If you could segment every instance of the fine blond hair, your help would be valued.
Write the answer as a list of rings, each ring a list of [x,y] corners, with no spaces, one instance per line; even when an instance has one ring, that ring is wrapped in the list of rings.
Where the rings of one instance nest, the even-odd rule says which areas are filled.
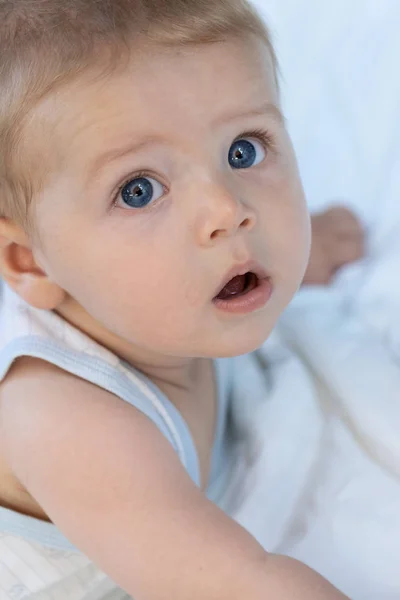
[[[24,135],[24,127],[33,108],[50,93],[100,62],[104,73],[110,72],[122,58],[134,50],[134,43],[144,38],[157,44],[172,45],[205,44],[221,41],[228,37],[254,35],[262,38],[268,46],[275,67],[276,61],[266,26],[246,0],[0,0],[0,216],[12,219],[29,229],[29,210],[32,198],[40,189],[40,173],[45,166],[37,151],[29,153]]]

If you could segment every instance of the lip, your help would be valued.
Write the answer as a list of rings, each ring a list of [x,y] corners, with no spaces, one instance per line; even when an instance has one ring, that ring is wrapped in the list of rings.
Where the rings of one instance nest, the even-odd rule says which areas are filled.
[[[257,261],[251,260],[244,263],[233,266],[228,272],[223,279],[217,290],[215,292],[213,299],[215,300],[218,295],[221,291],[228,283],[232,279],[237,276],[243,275],[249,272],[253,272],[257,277],[261,281],[270,278],[268,274],[262,266]]]
[[[227,274],[212,301],[214,305],[221,313],[243,315],[249,314],[262,308],[267,304],[273,292],[273,286],[271,278],[262,266],[255,261],[249,261],[243,264],[234,266]],[[258,278],[258,286],[244,295],[225,299],[221,299],[217,297],[222,288],[234,277],[239,275],[243,275],[248,272],[253,272]]]

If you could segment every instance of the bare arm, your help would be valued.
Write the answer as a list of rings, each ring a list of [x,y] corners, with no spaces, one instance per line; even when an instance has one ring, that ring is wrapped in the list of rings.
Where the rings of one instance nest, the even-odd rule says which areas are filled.
[[[16,364],[0,392],[0,434],[5,444],[9,463],[19,480],[66,536],[136,600],[242,600],[303,600],[337,600],[345,598],[322,578],[299,563],[290,559],[267,554],[247,532],[206,499],[190,480],[169,444],[150,421],[139,412],[108,392],[35,359],[22,359]]]

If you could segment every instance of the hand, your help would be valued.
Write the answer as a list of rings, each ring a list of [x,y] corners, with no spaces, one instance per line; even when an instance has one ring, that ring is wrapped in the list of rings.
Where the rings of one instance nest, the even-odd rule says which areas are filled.
[[[329,284],[339,268],[362,258],[365,253],[365,235],[362,225],[353,212],[343,206],[337,205],[321,213],[315,214],[311,216],[312,238],[311,253],[307,269],[302,284],[315,285],[325,285]]]

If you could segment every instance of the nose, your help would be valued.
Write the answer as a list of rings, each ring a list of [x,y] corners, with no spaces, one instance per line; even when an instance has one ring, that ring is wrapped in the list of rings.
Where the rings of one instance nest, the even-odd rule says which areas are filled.
[[[250,231],[254,226],[256,222],[256,216],[255,211],[235,194],[222,185],[213,185],[202,191],[205,196],[200,201],[197,216],[196,228],[197,240],[200,246],[210,246],[214,244],[222,238],[230,237],[235,235],[240,231]]]

